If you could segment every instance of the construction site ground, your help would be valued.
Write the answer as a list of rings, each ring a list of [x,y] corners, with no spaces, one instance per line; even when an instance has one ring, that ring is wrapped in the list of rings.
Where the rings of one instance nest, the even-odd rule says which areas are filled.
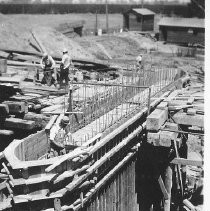
[[[121,67],[132,67],[135,63],[135,58],[139,53],[143,53],[143,64],[146,70],[152,67],[164,68],[165,67],[173,67],[182,69],[190,74],[195,76],[202,83],[204,83],[204,60],[178,55],[179,47],[176,45],[163,43],[141,35],[137,32],[118,32],[122,28],[123,18],[122,14],[109,14],[109,27],[116,30],[116,32],[108,35],[97,36],[93,36],[95,28],[95,24],[96,18],[95,14],[90,14],[38,15],[6,15],[0,14],[0,49],[10,49],[22,51],[37,51],[29,43],[36,43],[30,31],[36,31],[45,47],[50,54],[61,56],[63,48],[66,47],[73,58],[88,59],[97,59],[107,61],[113,65]],[[54,29],[60,25],[60,24],[77,22],[81,20],[84,24],[84,33],[88,31],[90,35],[81,37],[77,36],[73,38],[69,38]],[[105,28],[106,22],[105,14],[98,14],[98,28]],[[155,19],[155,31],[158,27],[157,23],[160,17],[157,15]]]

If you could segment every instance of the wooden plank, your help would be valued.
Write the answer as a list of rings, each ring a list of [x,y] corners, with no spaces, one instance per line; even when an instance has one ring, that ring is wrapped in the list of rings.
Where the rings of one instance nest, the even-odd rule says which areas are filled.
[[[90,167],[90,165],[86,165],[82,166],[82,167],[75,170],[72,170],[66,171],[61,174],[55,179],[53,183],[55,184],[67,178],[69,178],[84,171]]]
[[[197,210],[195,206],[187,199],[185,199],[184,201],[183,199],[183,203],[188,209],[189,207],[190,211],[196,211]]]
[[[48,134],[49,133],[52,126],[58,117],[58,115],[53,115],[48,123],[45,128],[45,130]]]
[[[7,59],[8,58],[10,54],[0,50],[0,57],[1,57],[5,59]],[[6,70],[2,71],[5,72],[5,71]],[[0,70],[0,72],[1,72],[1,71]]]
[[[8,128],[14,128],[26,130],[31,130],[35,128],[35,122],[30,120],[25,120],[17,118],[14,118],[10,117],[12,118],[7,118],[5,121],[5,127]]]
[[[18,74],[17,72],[11,72],[9,73],[1,73],[1,76],[4,77],[12,77]]]
[[[9,83],[20,84],[25,78],[25,76],[16,76],[12,77],[0,77],[0,82],[3,83]]]
[[[44,170],[47,172],[50,172],[51,171],[65,161],[68,160],[72,159],[78,156],[83,154],[87,154],[88,150],[89,149],[84,149],[78,148],[74,150],[74,151],[64,155],[57,161],[53,164]]]
[[[24,62],[9,60],[7,60],[7,64],[11,66],[15,66],[28,67],[36,67],[40,68],[40,64],[32,63],[28,62]]]
[[[40,63],[38,62],[40,62],[40,58],[38,58],[34,56],[28,55],[24,55],[17,53],[13,53],[15,52],[12,53],[13,57],[12,59],[17,60],[27,61],[31,61],[32,63],[32,61]]]
[[[38,194],[34,195],[18,195],[14,196],[14,199],[13,197],[15,204],[17,204],[24,203],[30,201],[36,201],[47,200],[57,198],[61,198],[61,195],[57,195],[59,194],[52,196],[54,197],[49,196],[49,197],[45,195],[41,194]]]
[[[169,131],[160,131],[159,146],[171,147],[171,140],[176,140],[178,135],[178,133]]]
[[[187,115],[191,115],[192,116],[196,115],[196,109],[191,108],[187,110]]]
[[[100,133],[98,134],[83,144],[82,147],[86,147],[96,144],[93,142],[97,142],[99,139],[100,141],[100,139],[102,135],[102,133]]]
[[[174,121],[178,124],[187,125],[197,126],[200,127],[204,127],[204,115],[202,115],[196,114],[195,116],[189,115],[187,115],[187,114],[183,112],[180,112],[173,115],[173,117]]]
[[[165,199],[164,204],[164,211],[170,211],[171,203],[171,196],[172,180],[172,174],[173,174],[172,170],[170,166],[169,165],[166,169],[164,182],[165,184],[166,190],[168,194],[169,198],[167,199]]]
[[[6,188],[6,182],[8,181],[4,181],[0,183],[0,191]]]
[[[34,38],[36,41],[38,45],[42,52],[42,53],[46,52],[47,54],[47,50],[46,49],[39,38],[39,37],[35,31],[33,30],[32,29],[31,33]]]
[[[193,160],[181,158],[174,158],[171,162],[171,163],[179,165],[184,165],[197,166],[202,167],[204,162],[199,160]]]
[[[166,108],[165,110],[159,109],[155,109],[147,118],[146,124],[147,130],[158,131],[163,124],[164,124],[168,117],[168,109]]]
[[[158,182],[160,186],[160,188],[163,194],[165,200],[168,200],[169,199],[169,195],[166,189],[162,179],[161,176],[159,176],[158,181]]]
[[[17,179],[14,179],[14,184],[15,186],[26,185],[39,184],[37,183],[47,182],[51,180],[56,174],[52,174],[46,175],[48,174],[44,175],[43,175],[39,177],[26,179],[21,178]]]
[[[0,160],[5,157],[3,152],[0,152]]]
[[[35,85],[31,82],[22,82],[21,85],[23,89],[25,88],[29,88],[31,89],[45,91],[52,92],[56,92],[59,90],[56,88],[43,85]]]
[[[30,120],[35,122],[35,126],[38,128],[44,128],[47,124],[49,121],[50,117],[47,117],[46,115],[34,113],[32,112],[27,112],[29,113],[25,114],[23,119],[26,120]]]
[[[14,135],[14,132],[12,130],[0,129],[0,136],[10,136]]]
[[[64,109],[64,105],[57,104],[59,105],[53,105],[42,109],[41,112],[42,113],[47,113],[52,112],[52,114],[55,110],[60,109],[64,110],[65,109],[66,110],[68,106],[67,104]]]
[[[26,108],[27,106],[25,102],[9,101],[4,101],[3,104],[7,105],[9,108],[9,112],[10,114],[14,114],[25,113],[25,111],[29,110]]]

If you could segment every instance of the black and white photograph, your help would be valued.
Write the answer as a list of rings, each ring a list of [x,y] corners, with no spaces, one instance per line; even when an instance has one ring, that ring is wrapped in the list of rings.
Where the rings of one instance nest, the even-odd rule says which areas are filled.
[[[207,36],[208,32],[207,21],[209,8],[206,0],[0,0],[0,211],[209,211],[208,190],[210,173],[208,169],[209,135],[207,118],[210,114],[209,108],[204,109],[204,103],[209,106],[208,90],[209,86],[205,86],[208,67]]]

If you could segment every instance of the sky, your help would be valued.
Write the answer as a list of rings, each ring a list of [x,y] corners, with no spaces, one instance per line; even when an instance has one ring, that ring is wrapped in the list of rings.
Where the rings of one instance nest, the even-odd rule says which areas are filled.
[[[75,1],[75,3],[77,2],[81,2],[81,3],[85,2],[92,3],[97,3],[97,0],[79,0],[73,0],[73,2]],[[191,1],[189,0],[175,0],[177,1],[181,3],[187,3]],[[0,0],[0,2],[11,2],[11,1],[15,3],[17,0]],[[113,3],[117,1],[118,2],[120,2],[120,0],[108,0],[108,3]],[[153,2],[156,0],[144,0],[144,2]],[[163,0],[166,2],[173,2],[174,0]],[[137,3],[141,3],[141,0],[132,0],[135,1]],[[43,2],[49,2],[50,0],[41,0]],[[51,1],[51,2],[55,2],[58,0],[51,0]],[[129,3],[130,0],[125,0]],[[18,0],[18,2],[22,1],[20,0]],[[157,0],[155,1],[159,1],[161,0]]]

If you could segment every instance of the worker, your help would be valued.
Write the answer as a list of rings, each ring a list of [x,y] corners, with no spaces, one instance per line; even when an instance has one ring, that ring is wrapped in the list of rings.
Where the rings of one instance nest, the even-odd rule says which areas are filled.
[[[142,62],[142,54],[139,54],[136,59],[136,64],[137,68],[141,68]]]
[[[46,53],[44,53],[40,63],[41,64],[41,68],[42,68],[44,72],[44,76],[41,82],[43,84],[47,84],[48,86],[52,86],[50,85],[55,84],[55,79],[53,78],[53,74],[55,66],[55,62],[51,56]]]
[[[61,120],[59,125],[55,124],[51,129],[50,136],[50,143],[51,151],[53,151],[54,155],[55,156],[63,154],[65,154],[65,147],[71,144],[72,142],[72,136],[69,130],[68,123],[69,125],[69,118],[66,116],[64,116]]]
[[[66,48],[63,50],[63,54],[60,68],[61,69],[60,74],[60,83],[64,82],[62,81],[65,80],[65,85],[69,84],[68,83],[70,71],[70,67],[73,65],[72,60],[69,54],[68,55],[68,51]]]

